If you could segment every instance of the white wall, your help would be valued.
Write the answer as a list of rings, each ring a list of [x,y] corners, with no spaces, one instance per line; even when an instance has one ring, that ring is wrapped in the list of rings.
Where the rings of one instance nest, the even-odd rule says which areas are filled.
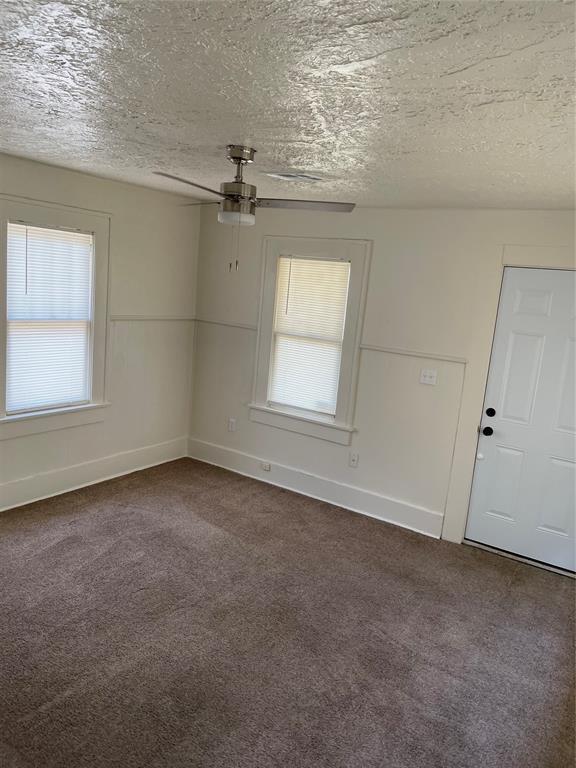
[[[217,225],[215,210],[204,210],[200,239],[195,369],[190,444],[190,454],[436,535],[460,541],[463,535],[474,457],[476,430],[481,410],[503,264],[572,266],[574,215],[569,211],[357,210],[351,215],[259,210],[255,227],[241,229],[238,247],[235,229]],[[262,259],[262,240],[265,235],[372,239],[373,251],[364,329],[355,423],[357,430],[350,448],[251,422],[246,408],[251,398]],[[432,388],[418,383],[421,367],[438,368],[438,385]],[[347,466],[350,449],[361,454],[357,469]],[[237,432],[227,432],[227,416],[237,418]],[[271,473],[262,471],[260,459],[273,462]],[[227,264],[239,257],[239,270],[230,272]]]
[[[96,423],[0,441],[0,509],[148,464],[185,454],[188,433],[193,324],[189,319],[194,313],[198,233],[198,209],[180,207],[185,198],[6,156],[0,155],[0,194],[107,212],[111,217],[110,240],[110,285],[107,383],[109,407],[98,410]]]
[[[0,440],[0,509],[185,453],[189,430],[188,450],[193,455],[430,533],[460,541],[464,529],[476,440],[503,263],[551,266],[572,266],[573,213],[557,211],[358,210],[349,215],[259,210],[256,227],[241,230],[238,244],[235,229],[217,225],[215,209],[205,208],[200,229],[197,209],[180,207],[185,198],[0,155],[0,194],[106,212],[111,214],[110,285],[107,385],[111,405],[99,411],[91,424]],[[264,235],[361,238],[374,241],[364,330],[353,442],[349,448],[249,421],[247,406],[251,398],[262,258],[262,242]],[[421,367],[438,368],[438,385],[430,388],[417,383]],[[348,466],[349,450],[361,454],[357,469]],[[227,416],[237,417],[237,432],[227,432]],[[273,462],[270,474],[261,470],[260,459]],[[201,253],[196,276],[199,228]],[[239,271],[227,268],[239,257]]]

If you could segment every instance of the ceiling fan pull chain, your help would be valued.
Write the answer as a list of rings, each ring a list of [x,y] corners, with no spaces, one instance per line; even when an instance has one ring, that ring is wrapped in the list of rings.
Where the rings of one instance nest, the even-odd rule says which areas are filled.
[[[287,290],[286,297],[285,311],[285,315],[288,315],[289,300],[291,284],[292,263],[293,259],[292,260],[292,256],[289,261],[289,270]]]
[[[235,228],[236,243],[235,256],[236,256],[235,263],[235,267],[237,273],[239,271],[240,243],[239,241],[240,237],[240,216],[238,216],[238,221]]]
[[[28,262],[29,244],[28,229],[28,225],[25,228],[25,295],[28,295]]]

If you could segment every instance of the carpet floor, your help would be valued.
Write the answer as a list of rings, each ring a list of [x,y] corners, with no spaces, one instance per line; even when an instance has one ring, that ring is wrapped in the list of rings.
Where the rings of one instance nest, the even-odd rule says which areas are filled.
[[[438,541],[186,458],[0,514],[0,763],[3,768],[400,768],[571,768],[574,764],[574,581],[470,547]]]

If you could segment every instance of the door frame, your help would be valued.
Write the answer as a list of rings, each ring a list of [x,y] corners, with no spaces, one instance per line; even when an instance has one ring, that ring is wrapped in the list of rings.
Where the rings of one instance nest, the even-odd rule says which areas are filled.
[[[509,244],[497,249],[492,260],[487,259],[485,264],[487,291],[477,303],[478,321],[474,328],[477,339],[476,345],[472,343],[465,367],[463,388],[443,523],[441,538],[457,543],[464,543],[478,444],[478,429],[485,399],[505,269],[514,267],[519,268],[550,269],[576,271],[576,264],[573,247],[567,246],[535,246]]]
[[[462,536],[462,543],[467,542],[466,535],[466,529],[470,512],[475,477],[477,470],[477,457],[480,438],[480,430],[485,408],[490,370],[492,365],[496,338],[498,319],[502,304],[504,281],[507,269],[522,268],[526,267],[510,266],[503,263],[500,272],[500,279],[496,312],[493,326],[486,374],[484,378],[483,395],[481,407],[479,411],[474,454],[474,461],[466,511],[466,518],[464,524],[464,530]],[[546,269],[543,267],[532,267],[535,269]]]

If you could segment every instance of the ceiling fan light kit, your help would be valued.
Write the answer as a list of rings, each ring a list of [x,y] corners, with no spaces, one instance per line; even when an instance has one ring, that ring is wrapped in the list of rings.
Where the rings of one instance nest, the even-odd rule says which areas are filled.
[[[251,226],[255,224],[255,216],[256,204],[252,200],[246,199],[235,200],[231,199],[225,199],[219,204],[218,217],[219,222],[225,224],[245,226]]]
[[[222,198],[219,205],[218,218],[219,223],[235,225],[250,226],[255,223],[256,207],[271,208],[309,210],[339,212],[351,212],[356,204],[324,201],[268,198],[257,198],[257,187],[243,181],[243,169],[245,165],[254,162],[255,149],[241,145],[230,144],[226,148],[228,160],[236,165],[236,173],[233,181],[220,183],[220,191],[214,190],[183,178],[168,173],[157,171],[156,175],[175,180],[217,195]]]

